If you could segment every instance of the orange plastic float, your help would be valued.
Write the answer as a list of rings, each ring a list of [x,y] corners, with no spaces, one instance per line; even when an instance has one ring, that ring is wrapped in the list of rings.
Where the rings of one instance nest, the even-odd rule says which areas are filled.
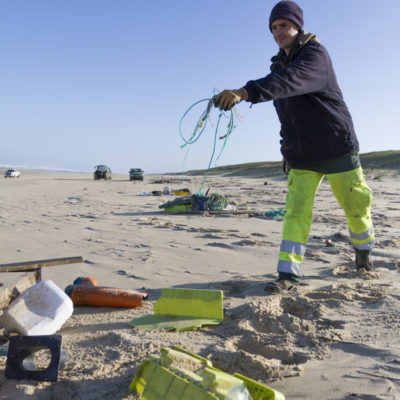
[[[148,298],[147,293],[140,293],[135,291],[102,286],[98,286],[97,280],[92,277],[80,277],[75,280],[73,285],[70,285],[64,290],[70,297],[75,306],[87,305],[105,307],[125,307],[129,308],[142,306],[142,302]]]

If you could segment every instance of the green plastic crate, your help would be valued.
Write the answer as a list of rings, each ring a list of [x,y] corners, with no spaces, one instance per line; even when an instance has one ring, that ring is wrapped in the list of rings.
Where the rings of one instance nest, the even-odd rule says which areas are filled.
[[[224,400],[230,389],[245,386],[254,400],[285,400],[284,394],[237,373],[230,375],[213,367],[210,361],[198,355],[175,346],[173,349],[162,349],[160,358],[152,356],[145,360],[138,368],[136,375],[132,381],[129,388],[139,394],[143,400]]]

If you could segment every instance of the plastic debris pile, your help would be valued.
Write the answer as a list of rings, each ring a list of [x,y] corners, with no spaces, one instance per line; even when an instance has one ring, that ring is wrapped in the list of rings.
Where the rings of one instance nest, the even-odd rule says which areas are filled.
[[[167,212],[174,212],[197,211],[216,211],[225,210],[229,205],[228,201],[226,196],[220,194],[214,193],[208,196],[200,194],[189,195],[180,197],[162,204],[158,207],[163,209]]]

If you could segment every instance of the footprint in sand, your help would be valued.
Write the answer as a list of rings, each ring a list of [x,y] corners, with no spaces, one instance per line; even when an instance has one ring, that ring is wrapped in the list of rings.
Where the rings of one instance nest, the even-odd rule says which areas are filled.
[[[252,239],[244,239],[242,240],[237,242],[233,242],[232,245],[239,246],[264,246],[268,245],[268,242],[264,241],[260,241]]]
[[[264,381],[269,381],[283,377],[299,375],[308,360],[325,358],[329,354],[331,344],[348,340],[350,333],[347,328],[347,322],[333,317],[335,311],[341,316],[358,301],[362,307],[368,304],[377,309],[386,295],[384,289],[379,285],[372,285],[363,281],[352,284],[335,284],[316,290],[297,289],[285,295],[261,296],[257,299],[227,311],[231,318],[217,328],[217,333],[226,340],[207,355],[213,360],[213,365],[229,372],[237,372]],[[228,300],[231,292],[250,290],[257,282],[226,281],[213,284],[213,288],[222,289]],[[384,310],[383,304],[378,311]],[[398,320],[394,320],[393,324],[398,324]]]
[[[216,247],[227,249],[232,249],[232,246],[228,244],[216,242],[211,242],[206,244],[207,246]]]

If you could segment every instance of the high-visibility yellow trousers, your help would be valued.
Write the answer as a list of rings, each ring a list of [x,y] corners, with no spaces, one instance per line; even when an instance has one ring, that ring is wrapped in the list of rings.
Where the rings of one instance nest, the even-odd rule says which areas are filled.
[[[312,212],[315,195],[325,175],[339,204],[343,209],[346,215],[350,239],[355,250],[372,250],[374,243],[374,230],[370,212],[373,198],[371,190],[367,185],[361,168],[339,173],[325,174],[309,170],[291,169],[288,176],[288,191],[286,199],[286,212],[283,223],[282,241],[279,255],[278,272],[300,275],[312,221]]]

